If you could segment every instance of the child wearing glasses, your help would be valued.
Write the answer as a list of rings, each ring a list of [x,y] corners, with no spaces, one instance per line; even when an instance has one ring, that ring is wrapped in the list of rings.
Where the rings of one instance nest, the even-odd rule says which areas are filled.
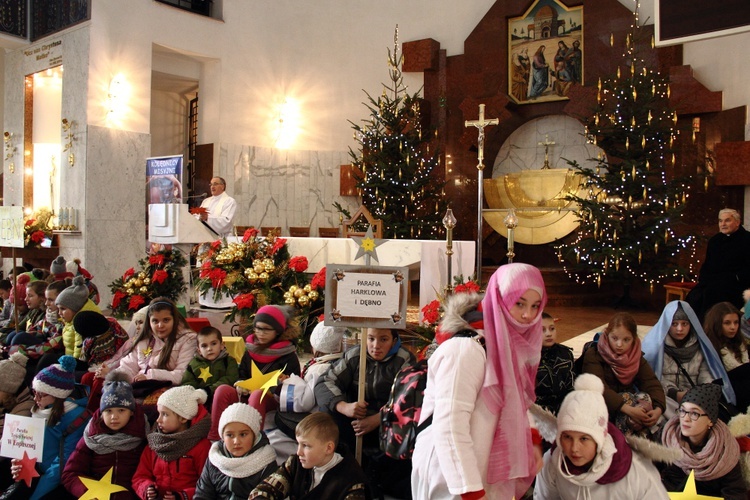
[[[265,305],[258,309],[253,322],[253,332],[246,337],[246,346],[247,352],[239,366],[239,380],[234,386],[222,385],[215,389],[211,410],[212,426],[208,437],[212,441],[218,441],[220,437],[218,430],[219,420],[224,409],[246,397],[247,403],[258,411],[264,420],[267,412],[278,408],[278,401],[275,396],[276,390],[270,391],[264,395],[264,391],[249,391],[236,385],[253,376],[253,364],[261,373],[265,374],[278,370],[284,370],[277,380],[279,384],[290,375],[300,373],[300,364],[296,352],[296,339],[299,334],[299,326],[291,320],[291,308],[285,306]]]
[[[684,455],[661,472],[662,481],[668,491],[683,491],[690,472],[694,471],[697,494],[733,500],[747,499],[747,491],[739,464],[740,448],[727,426],[719,418],[719,404],[722,392],[721,386],[714,384],[702,384],[694,387],[687,391],[675,416],[668,421],[663,430],[662,441],[664,445],[681,449]]]

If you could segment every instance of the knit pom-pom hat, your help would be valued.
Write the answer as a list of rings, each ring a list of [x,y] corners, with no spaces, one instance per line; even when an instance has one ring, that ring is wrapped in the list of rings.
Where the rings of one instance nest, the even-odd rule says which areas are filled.
[[[89,298],[89,290],[85,283],[85,278],[82,276],[78,276],[73,279],[72,285],[60,292],[55,301],[56,305],[60,305],[75,312],[80,311]]]
[[[134,411],[136,403],[133,394],[133,390],[129,378],[125,373],[118,371],[112,371],[106,377],[103,387],[99,410],[103,411],[110,408],[125,408]]]
[[[59,363],[48,367],[39,372],[33,380],[32,385],[34,391],[53,396],[60,399],[65,399],[73,392],[75,384],[75,377],[74,373],[76,366],[76,359],[70,355],[65,355],[59,358]]]
[[[207,399],[207,393],[201,389],[196,389],[190,386],[180,386],[169,389],[158,398],[157,405],[163,406],[169,409],[178,415],[188,420],[192,420],[198,413],[198,405],[204,404]]]
[[[222,436],[224,428],[227,424],[234,422],[239,422],[248,426],[252,431],[257,439],[261,429],[261,415],[256,409],[244,403],[234,403],[225,409],[221,415],[219,422],[218,429],[219,435]]]
[[[28,358],[19,352],[15,352],[8,359],[0,361],[0,391],[15,395],[23,383],[26,373],[26,366]]]
[[[66,266],[66,259],[62,255],[58,255],[53,261],[50,266],[50,274],[55,275],[62,274],[68,272]]]
[[[563,432],[568,431],[580,432],[591,436],[597,444],[597,451],[602,450],[608,433],[608,424],[609,414],[603,397],[604,387],[602,380],[597,376],[590,374],[581,374],[575,381],[573,391],[566,396],[558,412],[557,425],[557,443],[560,447],[560,437]]]

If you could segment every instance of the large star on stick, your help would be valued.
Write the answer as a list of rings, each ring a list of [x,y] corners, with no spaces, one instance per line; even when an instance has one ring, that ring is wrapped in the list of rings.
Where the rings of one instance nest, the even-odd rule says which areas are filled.
[[[209,382],[208,381],[212,376],[212,375],[210,371],[210,367],[206,366],[208,367],[204,367],[200,368],[200,373],[197,377],[201,379],[205,382]]]
[[[34,477],[39,477],[40,475],[36,470],[35,466],[38,459],[29,457],[26,451],[24,451],[23,458],[20,459],[20,463],[21,469],[17,475],[17,481],[23,480],[29,488],[31,484]]]
[[[358,246],[359,247],[356,255],[355,260],[366,255],[370,256],[374,260],[378,262],[376,247],[382,244],[385,240],[373,238],[372,226],[369,226],[364,236],[360,237],[356,236],[351,237]]]
[[[669,493],[669,497],[673,500],[721,500],[723,497],[716,497],[712,496],[700,495],[697,492],[695,482],[694,471],[691,470],[690,475],[689,475],[683,492],[675,492]]]
[[[112,484],[112,480],[113,468],[110,468],[100,481],[80,476],[79,478],[83,484],[87,487],[87,491],[78,500],[104,500],[110,498],[111,494],[124,491],[127,491],[127,488],[116,484]]]
[[[283,372],[284,368],[270,372],[266,374],[262,373],[255,363],[251,360],[251,377],[246,380],[238,382],[234,385],[251,391],[263,389],[261,401],[266,394],[268,390],[277,386],[279,377]]]

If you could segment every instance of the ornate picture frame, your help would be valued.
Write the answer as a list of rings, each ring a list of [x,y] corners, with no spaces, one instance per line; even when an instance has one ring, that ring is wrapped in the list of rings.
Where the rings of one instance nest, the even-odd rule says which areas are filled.
[[[583,6],[568,7],[556,0],[535,0],[522,16],[508,19],[508,94],[514,102],[521,104],[566,100],[570,87],[584,84]]]

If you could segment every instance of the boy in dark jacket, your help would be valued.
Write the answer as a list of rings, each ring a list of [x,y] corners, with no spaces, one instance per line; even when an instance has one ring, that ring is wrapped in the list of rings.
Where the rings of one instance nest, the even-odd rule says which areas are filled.
[[[574,362],[572,349],[556,342],[556,330],[554,318],[545,311],[542,315],[542,323],[543,337],[541,358],[536,377],[536,403],[553,413],[557,413],[566,395],[573,389],[574,371]]]
[[[272,474],[264,480],[251,492],[249,499],[266,498],[281,500],[285,498],[304,499],[357,500],[366,498],[365,489],[365,474],[352,456],[343,457],[335,451],[338,440],[338,428],[332,417],[326,413],[318,412],[305,417],[296,427],[296,436],[298,443],[298,453],[292,456]]]

